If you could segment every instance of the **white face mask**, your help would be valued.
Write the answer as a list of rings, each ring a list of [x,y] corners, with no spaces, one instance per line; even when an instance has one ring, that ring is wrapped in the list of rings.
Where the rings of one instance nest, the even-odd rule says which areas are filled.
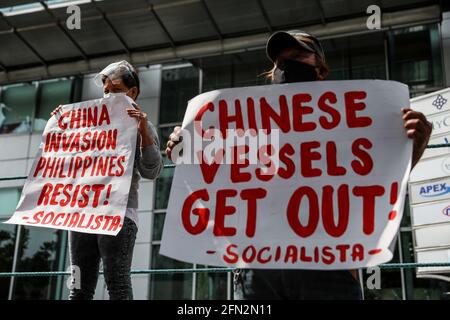
[[[103,98],[108,98],[114,96],[123,96],[128,95],[126,94],[130,91],[129,90],[126,92],[113,92],[105,93],[103,94]]]

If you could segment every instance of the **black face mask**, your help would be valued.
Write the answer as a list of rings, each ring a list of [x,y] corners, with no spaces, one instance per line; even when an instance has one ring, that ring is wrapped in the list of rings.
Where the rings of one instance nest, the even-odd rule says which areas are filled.
[[[274,72],[272,83],[276,84],[287,83],[300,82],[313,81],[317,80],[317,75],[315,67],[295,60],[285,60],[278,64]]]

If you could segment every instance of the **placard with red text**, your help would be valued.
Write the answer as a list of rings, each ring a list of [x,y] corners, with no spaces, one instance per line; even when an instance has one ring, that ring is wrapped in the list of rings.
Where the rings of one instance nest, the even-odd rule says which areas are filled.
[[[112,97],[64,105],[58,114],[50,118],[44,130],[39,149],[22,191],[22,194],[14,214],[6,223],[61,229],[89,233],[115,235],[121,230],[125,213],[131,181],[136,143],[137,121],[127,115],[126,109],[132,106],[132,99],[125,96],[110,96]]]
[[[160,254],[191,263],[242,268],[287,269],[349,269],[373,266],[392,260],[393,254],[389,248],[395,237],[401,221],[407,181],[411,165],[412,141],[407,138],[403,124],[401,109],[409,106],[409,94],[407,85],[393,81],[359,80],[355,81],[322,81],[218,90],[199,95],[189,102],[183,123],[183,151],[179,155],[172,185],[165,221]]]

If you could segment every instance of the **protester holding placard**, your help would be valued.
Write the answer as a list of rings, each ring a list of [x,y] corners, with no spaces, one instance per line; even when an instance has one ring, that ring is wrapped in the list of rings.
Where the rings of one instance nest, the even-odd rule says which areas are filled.
[[[339,270],[325,271],[313,270],[244,269],[235,271],[235,297],[239,299],[362,299],[361,289],[356,271]],[[319,41],[313,36],[301,31],[292,31],[288,32],[277,32],[269,38],[266,48],[268,56],[274,65],[273,69],[266,75],[275,84],[322,80],[327,77],[329,70],[325,61],[325,55]],[[407,137],[413,139],[413,152],[412,167],[417,163],[426,147],[431,131],[431,126],[422,113],[405,108],[402,110],[403,122]],[[170,157],[175,147],[180,141],[181,128],[176,126],[167,143],[166,153]],[[229,212],[222,212],[223,215],[232,214],[231,207],[224,207]],[[190,230],[194,233],[200,233],[199,222],[194,230]],[[206,104],[204,110],[214,110],[214,106]],[[320,155],[310,153],[309,156],[319,160]],[[209,200],[209,195],[198,195],[203,200]],[[337,147],[330,144],[327,150],[332,150]],[[254,225],[250,224],[250,231],[254,233]],[[254,116],[247,117],[254,123]],[[194,209],[200,217],[200,209]],[[216,230],[216,225],[214,231],[216,235],[221,235]],[[239,119],[238,116],[233,115],[233,120]],[[234,252],[227,257],[234,258]],[[337,97],[325,98],[329,101]],[[305,124],[302,130],[308,131]],[[335,169],[342,170],[345,168],[335,167]],[[246,200],[250,199],[250,195],[246,195]],[[309,106],[307,113],[312,113]],[[325,118],[324,123],[329,123]],[[311,126],[316,125],[309,122]],[[258,196],[253,192],[254,197]],[[325,104],[323,108],[328,108]],[[331,114],[333,110],[328,110]]]
[[[84,233],[72,231],[69,232],[69,245],[71,265],[79,268],[81,279],[81,288],[72,288],[69,299],[74,300],[85,300],[92,299],[97,285],[100,259],[103,263],[105,280],[109,294],[111,300],[133,300],[130,272],[135,241],[138,228],[138,189],[140,176],[149,179],[156,179],[163,166],[162,159],[159,149],[159,141],[155,127],[137,104],[133,103],[127,110],[128,115],[138,120],[138,132],[133,171],[124,222],[121,230],[116,236],[108,235]],[[98,74],[95,79],[96,84],[103,87],[104,97],[125,95],[136,101],[140,91],[139,78],[133,66],[124,60],[109,65]],[[62,108],[58,107],[51,114],[57,116]]]

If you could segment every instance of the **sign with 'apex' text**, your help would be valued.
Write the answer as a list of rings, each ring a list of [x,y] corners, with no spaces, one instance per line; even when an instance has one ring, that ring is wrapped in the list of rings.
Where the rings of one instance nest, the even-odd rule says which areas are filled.
[[[125,96],[113,96],[106,99],[100,99],[64,105],[59,113],[49,119],[45,128],[39,150],[24,186],[20,200],[14,214],[6,223],[61,229],[89,233],[115,235],[120,231],[123,223],[131,181],[136,142],[137,128],[137,121],[127,115],[126,108],[131,106],[132,100]]]
[[[220,90],[201,94],[190,101],[183,121],[182,144],[173,150],[176,166],[165,222],[160,253],[166,256],[191,263],[242,268],[329,269],[345,269],[373,266],[389,261],[393,255],[388,247],[394,239],[401,220],[407,180],[411,164],[412,141],[406,137],[400,109],[409,106],[408,86],[392,81],[360,80],[355,81],[325,81],[251,87]]]

